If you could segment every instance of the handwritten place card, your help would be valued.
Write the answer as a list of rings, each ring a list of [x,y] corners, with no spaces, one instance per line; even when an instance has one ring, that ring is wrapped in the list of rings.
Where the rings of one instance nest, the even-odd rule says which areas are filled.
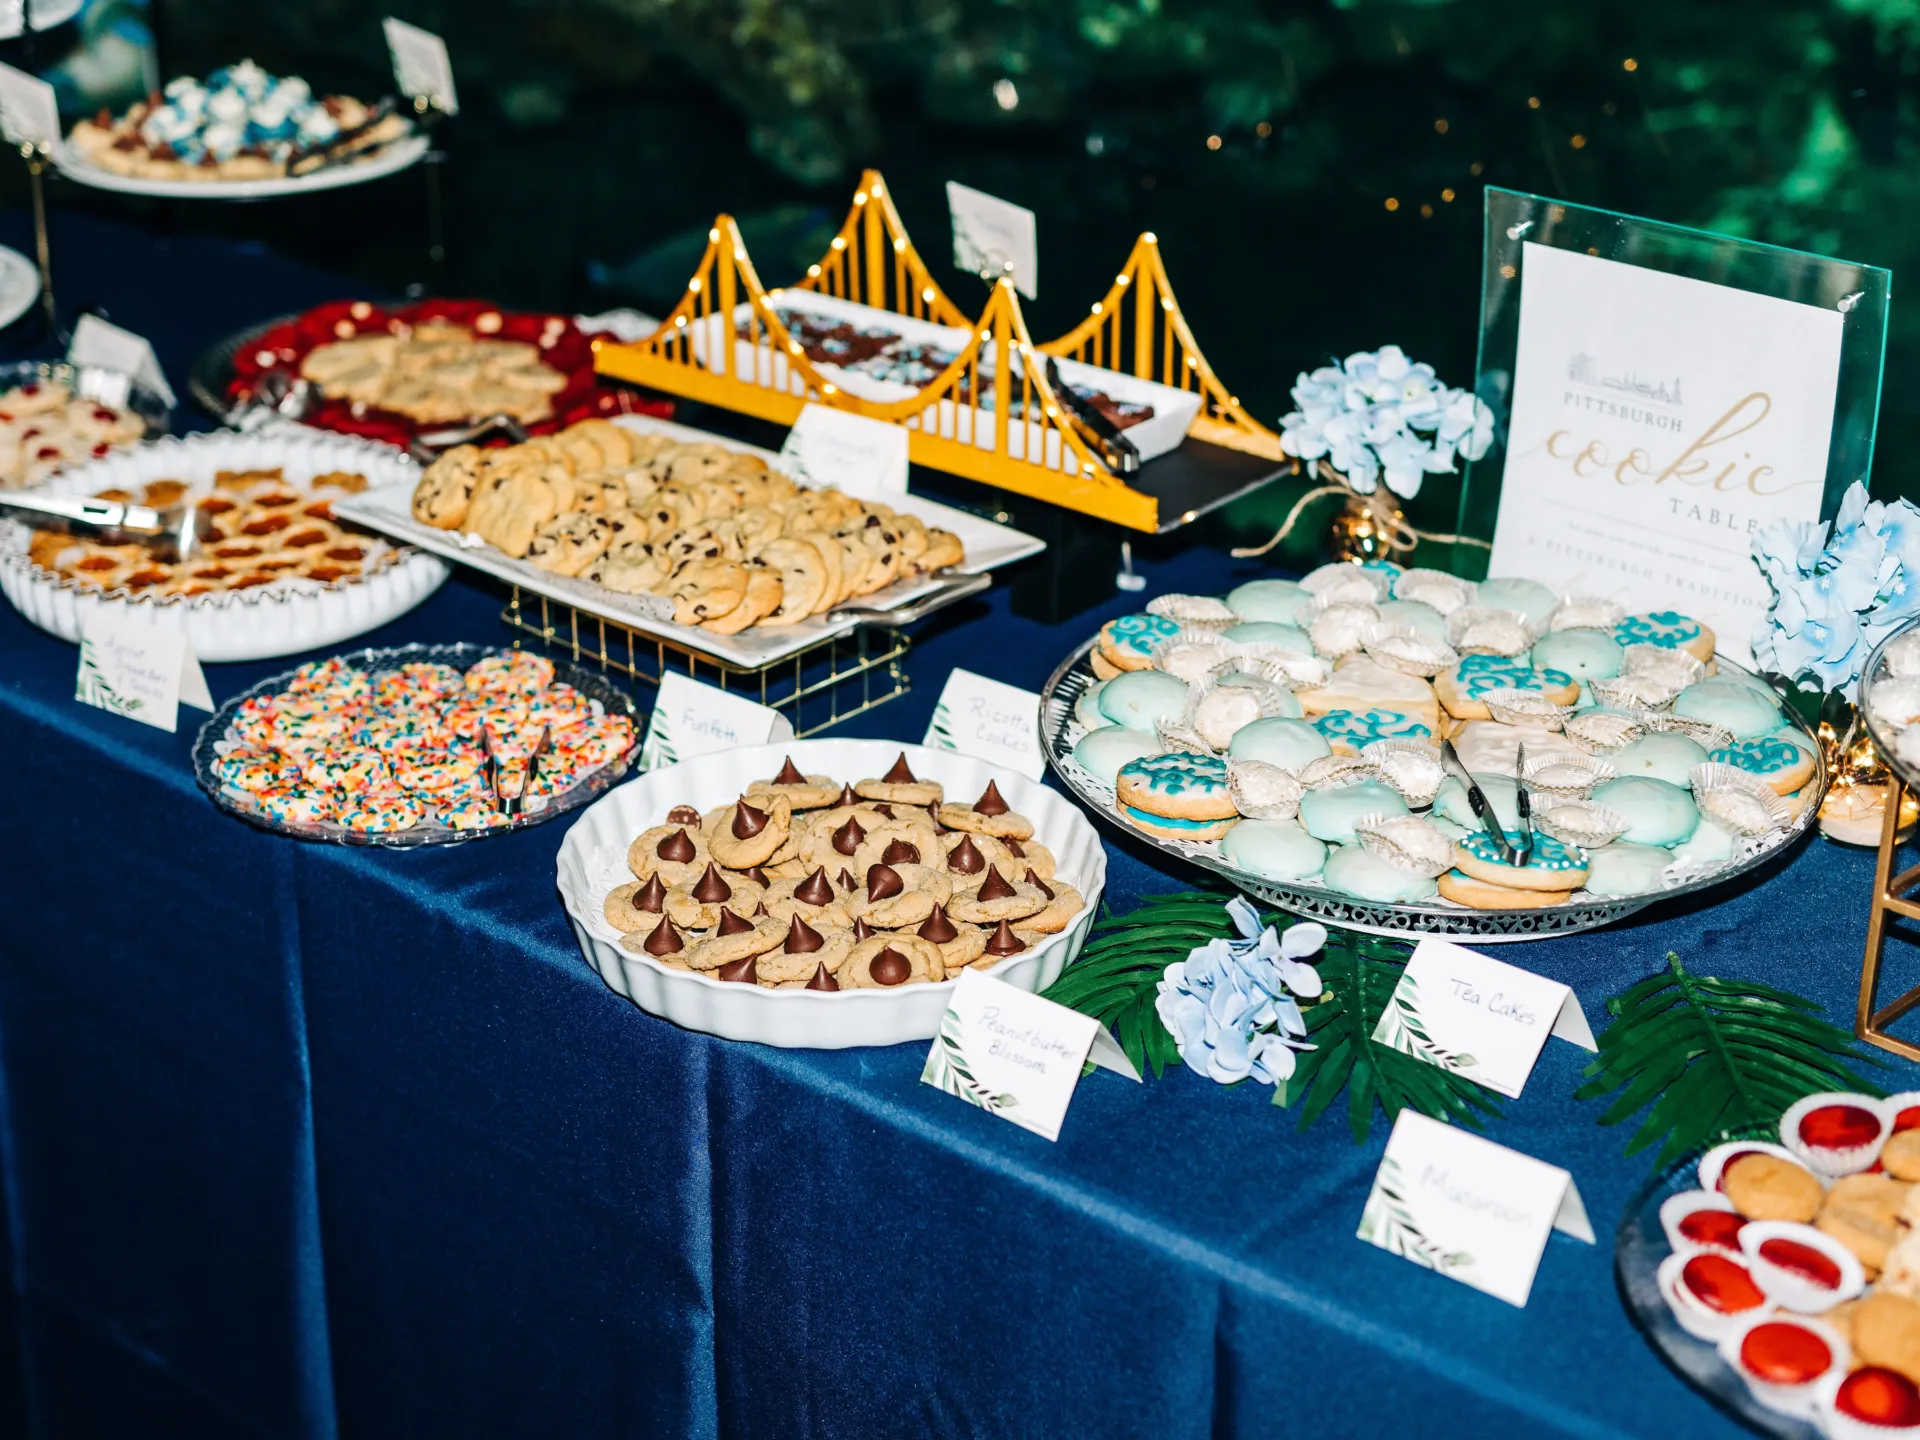
[[[922,1081],[1053,1141],[1057,1139],[1068,1106],[1087,1061],[1138,1082],[1141,1078],[1117,1043],[1095,1019],[970,968],[961,973],[922,1072]]]
[[[51,150],[59,143],[62,133],[55,90],[49,83],[11,66],[0,64],[0,131],[9,144]]]
[[[907,494],[909,469],[907,431],[901,426],[809,402],[790,430],[780,453],[783,468],[798,482],[818,486],[831,486],[859,499],[880,499]]]
[[[1019,292],[1031,300],[1037,297],[1037,222],[1033,211],[952,181],[946,182],[954,240],[954,265],[967,272],[995,280],[1010,271]]]
[[[1550,1033],[1590,1051],[1597,1047],[1586,1017],[1569,987],[1441,939],[1426,937],[1418,943],[1372,1036],[1373,1040],[1480,1083],[1510,1098],[1518,1097]]]
[[[1590,1245],[1596,1238],[1570,1173],[1407,1108],[1400,1112],[1362,1215],[1357,1238],[1523,1308],[1551,1230],[1557,1229]]]
[[[397,88],[410,99],[424,96],[447,116],[457,115],[459,108],[451,61],[444,40],[438,35],[389,16],[382,24],[390,51]]]
[[[204,675],[184,632],[161,628],[122,613],[97,609],[83,620],[75,700],[171,732],[176,731],[179,704],[210,711],[214,708]]]
[[[663,674],[641,752],[640,769],[655,770],[699,756],[737,748],[790,740],[795,736],[790,722],[778,711],[674,673]]]
[[[169,408],[175,404],[175,396],[149,342],[143,337],[90,314],[83,314],[75,325],[67,357],[74,366],[96,367],[113,374],[87,376],[82,388],[90,399],[117,406],[125,404],[128,387],[114,384],[116,377],[126,377],[164,399]]]
[[[928,747],[960,753],[1003,765],[1036,782],[1044,778],[1046,768],[1038,737],[1039,695],[956,666],[951,672],[936,706],[922,743]]]

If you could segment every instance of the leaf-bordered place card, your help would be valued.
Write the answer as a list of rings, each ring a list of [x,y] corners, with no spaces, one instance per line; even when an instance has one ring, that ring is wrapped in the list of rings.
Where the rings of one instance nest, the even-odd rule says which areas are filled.
[[[1566,1171],[1406,1108],[1397,1117],[1356,1234],[1365,1242],[1524,1308],[1550,1232],[1555,1229],[1590,1244],[1596,1239],[1576,1186]]]
[[[736,748],[790,740],[795,735],[790,721],[776,710],[670,671],[662,676],[641,752],[640,769],[655,770],[703,755]]]
[[[952,222],[955,266],[962,270],[991,280],[1010,272],[1018,291],[1029,299],[1037,298],[1037,222],[1033,211],[950,180],[946,186]]]
[[[130,379],[162,398],[170,408],[175,404],[175,396],[149,341],[139,335],[89,314],[82,314],[75,325],[66,358],[75,366],[95,367]],[[114,405],[124,405],[126,398],[124,391],[116,397],[105,392],[89,394],[87,398]]]
[[[926,746],[965,754],[1005,766],[1036,782],[1044,778],[1046,768],[1038,737],[1039,695],[956,666],[947,679],[923,741]]]
[[[382,24],[390,51],[397,89],[410,98],[425,97],[439,110],[448,116],[457,115],[459,107],[452,66],[444,40],[438,35],[389,16]]]
[[[857,498],[882,500],[907,493],[909,474],[908,435],[903,426],[809,402],[791,427],[780,452],[782,467],[797,480],[819,486],[831,486]]]
[[[1095,1019],[970,968],[961,973],[920,1077],[926,1083],[1054,1141],[1087,1061],[1137,1081],[1141,1078],[1117,1043]]]
[[[176,731],[179,704],[210,711],[214,708],[204,675],[185,634],[110,611],[96,610],[83,620],[75,698],[80,702],[171,732]]]
[[[0,64],[0,131],[9,144],[31,146],[52,150],[59,142],[62,134],[55,91],[49,83],[14,67]]]
[[[1425,937],[1417,944],[1373,1033],[1376,1042],[1480,1083],[1510,1098],[1518,1097],[1550,1033],[1590,1051],[1597,1047],[1584,1012],[1567,986],[1435,937]]]

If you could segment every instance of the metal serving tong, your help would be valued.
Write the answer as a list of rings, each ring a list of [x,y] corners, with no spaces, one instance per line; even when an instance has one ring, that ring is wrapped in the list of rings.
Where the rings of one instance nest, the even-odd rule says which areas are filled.
[[[517,793],[511,797],[502,796],[499,781],[499,758],[495,748],[491,729],[483,725],[481,733],[485,757],[484,778],[496,812],[511,818],[517,818],[522,814],[528,793],[539,773],[540,763],[550,746],[551,726],[543,725],[537,741],[528,757],[526,768]]]
[[[513,417],[504,413],[495,413],[465,426],[422,432],[409,441],[409,452],[419,464],[429,464],[444,450],[479,439],[496,431],[505,434],[513,444],[525,443],[530,437],[525,428]]]
[[[139,544],[150,550],[157,561],[168,562],[190,560],[200,544],[216,534],[211,518],[194,504],[157,508],[84,497],[11,492],[0,496],[0,513],[21,515],[39,528],[53,529],[110,544]]]
[[[1525,776],[1526,761],[1523,741],[1517,744],[1516,763],[1516,802],[1520,832],[1514,844],[1515,857],[1513,862],[1516,868],[1524,868],[1530,860],[1534,844],[1530,797]]]
[[[1520,864],[1515,858],[1515,851],[1485,794],[1461,761],[1450,741],[1443,738],[1440,745],[1443,768],[1465,785],[1469,806],[1492,839],[1503,860],[1510,864]]]
[[[1096,407],[1073,391],[1060,374],[1055,358],[1049,355],[1045,364],[1048,383],[1080,435],[1095,446],[1110,469],[1119,474],[1138,473],[1142,462],[1138,450],[1119,428]]]

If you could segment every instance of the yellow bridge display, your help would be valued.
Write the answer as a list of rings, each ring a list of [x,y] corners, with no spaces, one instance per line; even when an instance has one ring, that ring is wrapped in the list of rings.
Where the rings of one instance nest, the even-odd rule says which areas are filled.
[[[1080,361],[1200,395],[1200,410],[1186,431],[1191,438],[1286,465],[1278,435],[1254,421],[1209,367],[1177,305],[1153,234],[1142,234],[1109,291],[1075,330],[1041,346],[1030,338],[1012,280],[999,278],[980,317],[971,319],[940,289],[912,244],[878,172],[864,173],[846,220],[819,263],[794,288],[969,332],[973,340],[914,396],[887,402],[851,394],[821,371],[781,321],[777,308],[782,292],[763,287],[732,216],[720,215],[684,295],[653,334],[632,344],[597,343],[596,368],[602,374],[789,425],[811,401],[906,427],[912,461],[1146,532],[1161,528],[1159,500],[1128,485],[1081,436],[1048,382],[1046,356]]]

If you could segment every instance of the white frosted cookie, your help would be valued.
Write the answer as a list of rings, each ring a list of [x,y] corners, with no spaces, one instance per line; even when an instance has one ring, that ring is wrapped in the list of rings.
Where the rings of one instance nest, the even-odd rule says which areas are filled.
[[[1296,693],[1306,715],[1312,717],[1339,709],[1363,714],[1370,710],[1395,712],[1420,720],[1433,732],[1439,732],[1439,706],[1432,687],[1422,679],[1386,667],[1363,655],[1353,655],[1338,663],[1325,686]]]
[[[1524,744],[1528,760],[1555,756],[1581,755],[1585,753],[1562,733],[1534,727],[1511,726],[1490,720],[1466,722],[1451,738],[1457,754],[1469,772],[1515,776],[1517,772],[1517,751]]]

